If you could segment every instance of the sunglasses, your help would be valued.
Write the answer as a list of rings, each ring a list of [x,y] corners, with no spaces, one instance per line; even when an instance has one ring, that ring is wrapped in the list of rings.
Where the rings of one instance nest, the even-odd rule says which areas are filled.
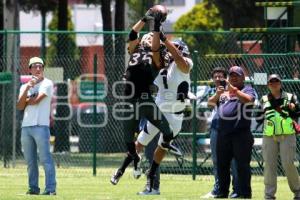
[[[272,79],[268,82],[272,83],[276,83],[281,82],[277,79]]]
[[[41,64],[33,64],[32,63],[31,68],[37,69],[38,68],[42,69],[44,66]]]

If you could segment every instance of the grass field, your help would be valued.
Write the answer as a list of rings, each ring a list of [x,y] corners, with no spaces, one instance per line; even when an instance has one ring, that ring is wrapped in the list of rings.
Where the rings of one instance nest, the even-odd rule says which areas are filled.
[[[197,178],[194,182],[191,175],[167,175],[163,174],[161,177],[161,196],[140,196],[136,195],[137,192],[142,190],[146,180],[144,176],[138,180],[133,179],[131,175],[131,169],[128,169],[120,181],[118,185],[114,186],[110,184],[109,179],[114,170],[111,168],[99,168],[97,172],[97,176],[92,176],[91,169],[65,168],[61,168],[57,169],[57,180],[58,184],[57,189],[57,196],[50,197],[48,196],[33,196],[25,195],[27,188],[27,180],[26,167],[19,167],[15,168],[0,168],[0,200],[19,200],[32,199],[36,200],[43,199],[66,200],[111,200],[122,199],[126,200],[137,199],[157,199],[166,200],[171,199],[190,200],[199,199],[209,191],[211,190],[213,183],[213,176],[197,176]],[[277,199],[292,199],[293,195],[290,191],[285,177],[278,177],[278,184]],[[252,181],[253,199],[263,199],[263,177],[259,176],[253,176]],[[39,170],[41,174],[40,185],[42,191],[44,188],[44,180],[43,171]]]

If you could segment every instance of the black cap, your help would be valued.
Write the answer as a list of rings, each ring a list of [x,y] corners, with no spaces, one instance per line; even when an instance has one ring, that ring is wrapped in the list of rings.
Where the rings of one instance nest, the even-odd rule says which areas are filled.
[[[269,83],[272,79],[276,79],[280,81],[281,83],[281,79],[279,75],[277,74],[272,74],[268,77],[268,81]]]

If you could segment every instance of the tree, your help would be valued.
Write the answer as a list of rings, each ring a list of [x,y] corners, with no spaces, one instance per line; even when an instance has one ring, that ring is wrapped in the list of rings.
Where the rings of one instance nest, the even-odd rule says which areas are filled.
[[[128,4],[129,9],[130,7],[130,12],[127,13],[130,20],[130,27],[137,22],[137,19],[140,19],[145,14],[148,9],[152,7],[155,3],[158,3],[157,0],[127,0]],[[144,27],[148,29],[150,28],[149,25],[147,26]]]
[[[191,11],[181,16],[173,26],[175,31],[187,31],[185,30],[194,31],[204,31],[221,30],[223,23],[220,13],[218,9],[212,2],[208,0],[204,0],[203,2],[198,4],[193,7]],[[183,40],[188,44],[191,49],[198,50],[202,54],[210,52],[214,52],[217,48],[212,45],[219,41],[223,38],[209,34],[197,34],[189,35],[187,34],[183,36]]]
[[[0,30],[4,30],[4,12],[3,1],[0,1]],[[0,48],[0,61],[1,63],[0,68],[0,72],[4,71],[4,69],[5,65],[3,64],[4,60],[3,58],[4,52],[4,48]],[[1,46],[4,46],[4,34],[0,34],[0,42]]]
[[[47,29],[46,28],[46,15],[47,13],[56,9],[58,4],[58,0],[46,0],[42,1],[38,0],[20,0],[20,5],[23,10],[28,13],[28,12],[33,11],[39,11],[41,15],[42,20],[41,24],[42,24],[41,30],[44,31]],[[44,58],[45,58],[46,52],[46,39],[45,34],[44,32],[42,33],[41,50],[41,57]]]
[[[215,4],[218,8],[222,17],[223,21],[223,27],[226,31],[230,28],[247,27],[255,27],[262,26],[264,21],[263,11],[263,7],[256,7],[255,5],[255,1],[251,0],[213,0]],[[256,2],[265,1],[263,0],[256,0]]]
[[[58,34],[49,34],[48,38],[50,43],[49,49],[47,55],[48,66],[59,67],[63,68],[64,74],[64,81],[67,81],[67,79],[74,79],[81,74],[80,65],[80,53],[75,41],[76,35],[72,33],[63,33],[59,32]],[[74,26],[71,19],[71,11],[68,7],[67,0],[60,0],[59,3],[58,9],[54,11],[52,20],[49,25],[49,30],[72,31],[74,30]],[[68,127],[70,122],[66,120],[56,120],[54,124],[54,133],[56,134],[55,145],[54,149],[58,152],[69,151],[70,146],[69,143]],[[71,111],[64,105],[68,104],[68,98],[58,98],[58,104],[56,109],[57,111],[56,115],[60,118],[64,118],[68,116]],[[66,84],[58,83],[57,86],[57,96],[61,96],[66,97],[68,93],[68,89]]]

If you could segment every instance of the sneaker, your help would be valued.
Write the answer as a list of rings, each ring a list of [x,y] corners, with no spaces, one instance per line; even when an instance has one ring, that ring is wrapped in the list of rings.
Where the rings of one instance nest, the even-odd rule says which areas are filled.
[[[117,185],[117,184],[122,176],[123,174],[123,173],[119,168],[112,176],[110,180],[110,181],[113,185]]]
[[[49,191],[45,191],[41,194],[44,195],[52,195],[50,196],[55,195],[56,195],[56,192],[55,191],[51,192]]]
[[[134,160],[133,176],[135,179],[139,179],[141,176],[142,175],[141,162],[142,159],[140,155],[138,153],[138,157],[135,159]]]
[[[202,196],[200,197],[204,199],[214,198],[216,195],[211,192],[207,193],[206,195]]]
[[[25,193],[28,195],[39,195],[40,193],[40,191],[32,190],[34,189],[29,188],[27,192]]]
[[[166,142],[162,142],[161,145],[161,147],[169,152],[174,155],[178,157],[183,157],[183,154],[180,150],[180,149],[176,147],[176,146],[171,143]]]
[[[160,195],[160,192],[158,188],[157,190],[155,189],[146,188],[146,189],[142,191],[137,193],[137,195]]]

